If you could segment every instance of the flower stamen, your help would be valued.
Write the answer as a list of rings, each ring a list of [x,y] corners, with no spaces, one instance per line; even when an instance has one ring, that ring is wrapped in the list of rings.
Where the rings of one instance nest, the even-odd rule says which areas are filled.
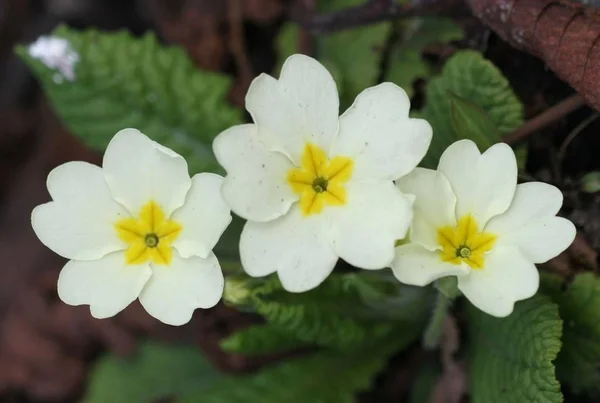
[[[145,236],[145,243],[149,248],[153,248],[157,246],[159,242],[159,238],[156,234],[152,233],[150,233]]]
[[[312,184],[313,190],[317,193],[321,193],[325,191],[327,191],[328,181],[328,180],[322,177],[318,177],[316,178],[315,178]]]
[[[465,258],[469,258],[471,255],[471,249],[468,247],[464,245],[457,249],[456,256],[458,257]]]

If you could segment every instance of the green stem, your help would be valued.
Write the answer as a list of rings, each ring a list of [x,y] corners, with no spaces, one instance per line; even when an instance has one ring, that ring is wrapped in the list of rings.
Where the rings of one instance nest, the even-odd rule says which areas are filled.
[[[446,318],[450,307],[452,303],[452,299],[448,298],[440,292],[438,292],[435,306],[431,317],[423,336],[422,342],[424,350],[435,350],[439,345],[444,322]]]

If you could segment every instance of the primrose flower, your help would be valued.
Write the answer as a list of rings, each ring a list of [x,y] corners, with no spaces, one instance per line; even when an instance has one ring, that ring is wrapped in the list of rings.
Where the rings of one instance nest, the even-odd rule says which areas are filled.
[[[215,174],[201,173],[190,179],[186,162],[181,156],[151,140],[136,129],[125,129],[116,134],[106,149],[102,168],[85,162],[69,162],[54,169],[48,176],[47,186],[53,201],[36,207],[32,213],[32,225],[36,234],[45,245],[60,255],[71,260],[62,269],[58,282],[58,295],[66,303],[72,305],[90,305],[91,314],[97,318],[112,317],[138,298],[149,314],[167,324],[180,325],[188,322],[196,308],[209,308],[217,303],[222,295],[224,280],[219,264],[212,249],[231,220],[230,211],[219,193],[223,178]]]
[[[285,289],[292,292],[302,292],[318,286],[329,274],[340,257],[355,266],[367,269],[378,269],[388,266],[394,257],[394,241],[405,236],[412,214],[410,200],[394,186],[392,181],[412,171],[425,154],[431,140],[432,130],[427,121],[408,118],[410,103],[405,91],[393,84],[386,83],[364,90],[343,116],[339,117],[339,99],[335,83],[328,71],[313,58],[294,54],[284,63],[279,80],[264,74],[254,80],[246,96],[246,107],[256,123],[233,127],[220,134],[215,140],[213,146],[217,159],[228,173],[222,187],[223,196],[235,213],[248,220],[241,235],[240,252],[243,267],[249,275],[257,277],[277,272]]]
[[[423,286],[443,276],[456,275],[460,291],[477,307],[488,314],[499,317],[507,316],[513,311],[514,302],[532,297],[539,287],[539,274],[534,264],[546,262],[566,249],[573,241],[576,231],[574,225],[568,220],[555,216],[562,204],[562,193],[554,186],[539,182],[532,182],[517,185],[517,166],[514,152],[507,144],[496,144],[482,154],[471,140],[461,140],[451,145],[441,157],[437,171],[418,168],[397,182],[397,186],[404,192],[415,196],[413,221],[410,232],[410,242],[396,247],[396,256],[391,268],[395,275],[402,283]]]

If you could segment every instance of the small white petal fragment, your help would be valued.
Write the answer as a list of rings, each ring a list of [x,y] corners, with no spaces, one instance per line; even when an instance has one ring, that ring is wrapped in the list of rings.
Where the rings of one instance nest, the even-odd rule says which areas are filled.
[[[54,81],[59,85],[62,81],[62,76],[69,81],[73,81],[76,79],[75,66],[79,60],[79,54],[72,48],[71,44],[67,39],[50,36],[41,36],[33,43],[29,45],[28,50],[29,55],[33,58],[41,61],[48,69],[57,70],[61,75],[59,80],[55,75]]]
[[[207,258],[193,257],[186,259],[182,258],[178,253],[174,252],[171,266],[157,265],[152,265],[152,276],[144,288],[139,298],[141,303],[148,313],[162,322],[170,325],[177,326],[187,323],[191,318],[195,309],[200,308],[210,308],[217,304],[222,296],[224,285],[224,278],[216,256],[211,252]]]
[[[414,214],[411,227],[411,241],[419,244],[430,250],[440,249],[437,230],[440,226],[456,226],[455,210],[456,198],[448,181],[441,172],[423,168],[416,168],[412,172],[396,181],[396,185],[404,194],[411,194],[415,196],[414,206]]]
[[[221,176],[209,173],[196,174],[192,179],[192,185],[186,197],[185,204],[174,212],[172,219],[178,222],[185,223],[184,229],[172,244],[183,258],[188,258],[192,256],[207,258],[232,219],[230,211],[219,191],[224,180]]]
[[[102,319],[114,316],[126,307],[136,299],[151,276],[151,271],[148,265],[141,265],[133,266],[126,264],[124,252],[114,252],[98,260],[88,261],[69,261],[64,267],[60,273],[58,281],[58,294],[61,300],[70,305],[90,305],[91,314],[96,318]]]
[[[343,259],[354,266],[366,269],[380,269],[389,266],[394,257],[394,245],[396,240],[404,238],[410,224],[412,214],[410,200],[396,188],[392,181],[351,182],[347,186],[348,202],[342,209],[331,209],[330,214],[332,224],[331,235],[335,252]]]
[[[256,136],[256,125],[247,124],[233,127],[221,133],[213,142],[213,149],[219,163],[224,167],[228,174],[222,187],[223,196],[233,211],[244,218],[255,221],[267,221],[280,217],[288,211],[292,203],[299,199],[287,182],[287,174],[293,166],[289,159],[279,152],[269,152]]]
[[[458,288],[474,306],[493,316],[506,317],[512,313],[515,302],[532,297],[537,291],[539,284],[539,273],[534,264],[529,260],[515,247],[498,245],[486,257],[485,268],[480,270],[472,270],[468,276],[458,276]]]
[[[385,179],[394,180],[412,171],[425,155],[432,139],[432,129],[428,122],[422,119],[409,119],[410,101],[404,90],[392,83],[383,83],[374,87],[368,88],[358,95],[354,103],[340,118],[340,131],[334,142],[332,156],[343,155],[354,159],[354,179]]]
[[[486,231],[492,232],[498,235],[499,243],[517,246],[523,254],[534,263],[544,263],[564,251],[574,241],[576,230],[572,222],[560,217],[555,217],[563,202],[563,196],[559,189],[549,184],[538,182],[531,182],[518,185],[513,201],[509,209],[503,214],[492,219],[486,227]]]
[[[143,206],[150,200],[157,202],[168,216],[176,209],[184,204],[186,195],[191,185],[191,181],[185,159],[171,150],[151,140],[136,129],[124,129],[117,133],[110,142],[104,155],[103,166],[104,175],[114,198],[128,209],[131,214],[138,214]]]
[[[441,260],[439,251],[431,251],[415,243],[410,243],[396,247],[394,260],[391,266],[394,276],[401,282],[409,285],[424,286],[442,277],[454,275],[459,276],[467,275],[470,272],[468,266],[464,264],[457,265],[445,262]]]
[[[124,249],[125,245],[118,237],[111,223],[128,215],[127,211],[112,198],[100,168],[89,163],[76,161],[64,164],[52,170],[47,179],[47,186],[53,201],[36,207],[31,214],[32,226],[39,239],[49,248],[61,256],[72,259],[87,260],[99,259],[109,253]]]
[[[282,152],[299,164],[306,142],[310,142],[328,150],[338,129],[339,98],[335,82],[329,72],[315,59],[302,55],[293,55],[288,58],[282,68],[279,81],[263,73],[253,81],[246,96],[246,107],[258,127],[258,136],[268,149]]]
[[[248,221],[243,230],[240,242],[240,253],[243,267],[250,276],[257,277],[277,272],[284,288],[291,292],[303,292],[314,288],[323,282],[333,269],[338,259],[326,237],[327,222],[323,215],[303,216],[298,207],[291,209],[289,213],[279,219],[264,223]]]
[[[460,140],[448,147],[441,157],[438,170],[446,176],[457,198],[456,217],[462,217],[471,213],[476,219],[481,228],[493,217],[506,211],[511,203],[516,189],[517,167],[516,159],[512,149],[504,143],[495,144],[481,155],[474,142],[467,140]]]

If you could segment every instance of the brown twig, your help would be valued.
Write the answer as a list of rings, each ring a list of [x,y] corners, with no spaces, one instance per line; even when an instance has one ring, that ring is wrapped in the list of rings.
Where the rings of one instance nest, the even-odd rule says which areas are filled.
[[[585,101],[581,95],[576,94],[567,98],[546,110],[532,119],[529,120],[513,132],[505,136],[503,140],[505,143],[512,145],[521,141],[537,131],[562,118],[571,112],[585,105]]]
[[[513,46],[540,58],[562,79],[567,82],[584,97],[589,105],[600,111],[600,87],[596,85],[600,79],[600,11],[572,0],[464,0],[475,16]],[[305,12],[292,15],[292,19],[313,32],[330,32],[397,18],[448,13],[458,8],[458,0],[411,0],[407,3],[401,4],[394,0],[370,0],[362,5],[331,13],[313,15]]]
[[[438,380],[433,389],[429,403],[458,403],[462,401],[467,391],[467,378],[464,366],[453,357],[457,354],[460,346],[460,332],[455,318],[451,315],[445,318],[443,329],[440,352],[443,371],[442,375]]]
[[[572,130],[562,143],[558,152],[557,158],[559,162],[562,162],[565,156],[567,148],[571,143],[587,126],[600,117],[600,114],[594,113],[582,122],[576,127]]]
[[[243,21],[243,17],[241,0],[228,0],[228,18],[230,33],[230,38],[229,45],[238,69],[238,77],[244,88],[247,88],[252,80],[253,76],[253,72],[245,48]]]
[[[291,18],[306,29],[314,33],[332,32],[370,24],[381,21],[388,20],[392,20],[401,17],[406,17],[437,14],[442,10],[447,10],[459,3],[459,0],[412,0],[407,3],[403,4],[395,0],[370,0],[361,5],[345,9],[341,11],[329,13],[314,14],[305,8],[298,9],[293,12]]]
[[[302,26],[300,27],[298,38],[298,48],[300,53],[311,56],[314,56],[315,50],[315,39],[313,35],[309,30]],[[296,8],[302,9],[305,13],[309,14],[313,14],[316,7],[316,0],[297,0],[297,4]]]

